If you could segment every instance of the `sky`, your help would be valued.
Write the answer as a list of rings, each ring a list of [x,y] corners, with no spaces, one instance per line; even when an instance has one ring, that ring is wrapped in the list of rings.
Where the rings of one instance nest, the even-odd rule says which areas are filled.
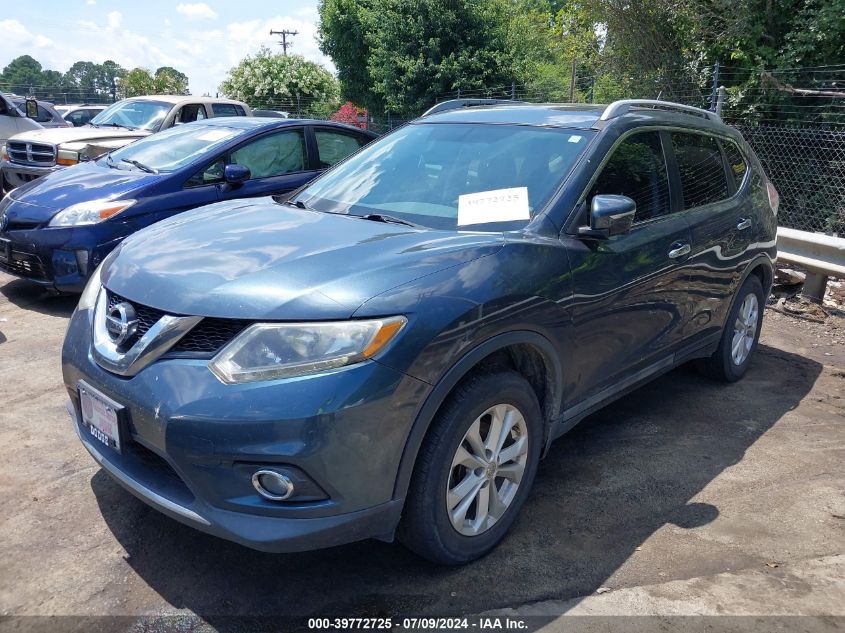
[[[318,19],[317,0],[236,0],[203,2],[151,0],[47,0],[43,2],[7,2],[0,18],[0,70],[18,55],[29,54],[41,63],[44,68],[65,72],[76,60],[100,63],[110,58],[125,68],[144,67],[152,71],[161,66],[172,66],[189,76],[189,88],[192,94],[216,93],[228,70],[247,55],[255,52],[263,45],[280,50],[279,37],[269,35],[270,30],[298,30],[289,51],[320,63],[334,73],[332,61],[320,52],[315,39]]]

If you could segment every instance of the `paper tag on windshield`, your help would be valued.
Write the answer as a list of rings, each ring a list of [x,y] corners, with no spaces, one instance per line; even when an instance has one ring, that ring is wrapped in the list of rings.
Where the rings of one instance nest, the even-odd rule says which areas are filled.
[[[460,195],[458,199],[458,226],[525,220],[530,219],[528,195],[527,187],[510,188]]]

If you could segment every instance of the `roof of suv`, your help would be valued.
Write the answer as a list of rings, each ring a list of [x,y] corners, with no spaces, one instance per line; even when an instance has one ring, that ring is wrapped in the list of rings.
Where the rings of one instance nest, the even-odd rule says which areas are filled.
[[[464,108],[455,101],[456,107],[423,116],[425,122],[453,123],[513,124],[588,129],[598,129],[622,117],[629,121],[633,118],[654,123],[691,125],[702,128],[723,130],[727,127],[715,113],[676,103],[641,100],[624,100],[609,105],[599,104],[547,104],[515,103],[483,105],[474,103]]]

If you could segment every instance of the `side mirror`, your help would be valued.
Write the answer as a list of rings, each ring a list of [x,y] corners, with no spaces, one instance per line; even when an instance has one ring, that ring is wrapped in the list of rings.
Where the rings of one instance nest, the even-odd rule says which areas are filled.
[[[251,174],[250,169],[242,165],[236,164],[230,164],[225,166],[224,171],[224,180],[229,185],[234,186],[242,184],[251,178]]]
[[[590,211],[590,228],[585,227],[579,228],[579,234],[585,237],[604,238],[624,234],[630,231],[636,211],[636,202],[627,196],[605,194],[592,197]]]
[[[27,99],[25,102],[25,107],[26,117],[32,119],[38,119],[38,110],[37,101],[34,99]]]

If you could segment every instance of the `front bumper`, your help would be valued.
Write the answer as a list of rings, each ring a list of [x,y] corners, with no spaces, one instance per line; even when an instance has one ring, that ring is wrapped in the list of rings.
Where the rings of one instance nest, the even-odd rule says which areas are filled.
[[[22,278],[59,292],[81,293],[90,274],[109,253],[119,244],[123,237],[110,236],[104,244],[98,244],[100,238],[95,227],[89,226],[80,227],[44,228],[8,231],[0,234],[0,271]]]
[[[151,506],[180,521],[205,532],[263,551],[286,552],[325,547],[372,537],[390,539],[400,517],[402,500],[392,498],[399,463],[418,401],[427,391],[426,384],[372,361],[347,368],[300,378],[239,385],[224,385],[209,371],[206,360],[166,358],[154,363],[132,378],[121,378],[100,368],[90,354],[90,310],[73,315],[63,349],[63,375],[70,399],[69,410],[81,440],[97,462],[123,486]],[[77,385],[81,379],[128,409],[128,420],[121,453],[97,443],[82,425]],[[273,502],[258,496],[251,484],[252,473],[263,468],[292,468],[302,472],[326,493],[320,500]]]
[[[36,179],[64,168],[62,165],[44,166],[34,166],[17,164],[6,160],[1,160],[0,166],[5,184],[7,190],[21,186]]]

